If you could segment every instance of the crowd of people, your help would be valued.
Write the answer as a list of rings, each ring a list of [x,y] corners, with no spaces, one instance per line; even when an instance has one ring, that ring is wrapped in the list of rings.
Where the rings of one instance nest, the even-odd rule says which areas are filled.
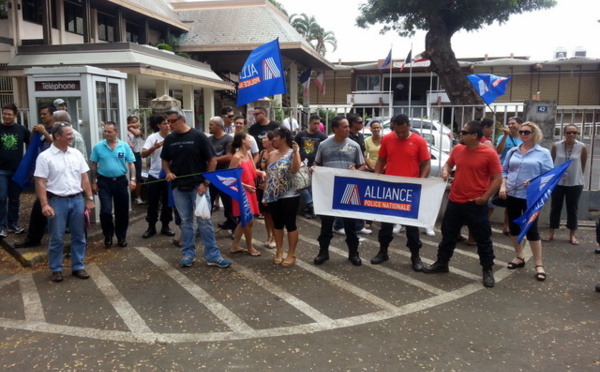
[[[149,116],[148,123],[153,132],[144,142],[139,117],[128,116],[126,141],[121,140],[118,123],[105,121],[103,128],[104,140],[94,145],[89,158],[82,137],[71,125],[64,101],[58,98],[61,110],[54,105],[42,105],[39,111],[41,123],[29,130],[16,122],[18,109],[13,104],[2,107],[0,155],[0,238],[26,232],[18,223],[20,186],[12,179],[23,157],[23,150],[34,136],[40,136],[41,145],[34,172],[37,198],[33,205],[25,239],[14,244],[18,248],[39,246],[47,226],[49,237],[49,264],[52,281],[62,282],[64,234],[71,233],[71,267],[73,276],[88,279],[84,264],[86,240],[85,223],[98,195],[100,222],[106,248],[112,247],[115,236],[119,247],[126,248],[129,219],[129,200],[147,205],[147,228],[141,238],[148,239],[157,234],[156,224],[160,219],[162,235],[172,237],[176,235],[169,225],[174,219],[181,231],[181,238],[173,243],[181,248],[180,267],[191,267],[196,259],[196,237],[201,237],[206,265],[227,268],[232,263],[221,255],[211,218],[196,218],[194,208],[197,195],[205,196],[213,213],[223,208],[224,222],[216,224],[221,230],[232,230],[232,244],[228,253],[244,253],[254,257],[262,255],[253,244],[254,223],[240,224],[240,204],[203,177],[203,173],[226,168],[242,168],[241,181],[253,215],[264,220],[267,236],[264,247],[275,250],[274,264],[289,267],[296,263],[299,234],[296,218],[302,200],[304,218],[315,218],[311,186],[296,190],[293,179],[302,166],[335,168],[425,179],[431,170],[427,141],[410,129],[410,119],[404,114],[391,118],[391,133],[381,136],[381,122],[371,122],[372,136],[366,139],[362,136],[363,118],[355,113],[331,119],[332,136],[328,137],[320,130],[321,118],[314,114],[309,117],[306,128],[301,130],[295,120],[288,118],[285,126],[271,120],[265,107],[255,107],[253,116],[256,122],[248,127],[244,116],[236,116],[231,106],[223,108],[220,115],[209,119],[210,137],[187,124],[185,114],[179,109]],[[539,145],[543,135],[538,125],[513,116],[494,145],[492,134],[496,123],[488,119],[467,122],[460,131],[460,144],[454,147],[441,173],[444,180],[454,171],[454,177],[441,226],[442,237],[438,247],[437,260],[431,265],[424,265],[420,256],[421,243],[419,228],[382,222],[378,234],[379,252],[369,261],[376,266],[390,260],[389,247],[400,228],[405,232],[413,270],[429,274],[448,272],[451,257],[465,225],[469,228],[469,245],[477,246],[484,287],[494,287],[493,267],[495,258],[489,217],[496,208],[489,201],[495,194],[506,201],[504,234],[509,235],[516,257],[507,264],[509,270],[525,267],[524,244],[517,241],[521,228],[514,222],[527,208],[526,190],[530,180],[569,160],[574,160],[552,195],[548,234],[542,240],[535,220],[526,235],[533,254],[535,278],[543,282],[547,277],[543,262],[542,241],[552,241],[559,226],[562,204],[566,204],[569,242],[577,246],[578,206],[588,154],[587,147],[578,140],[578,126],[570,124],[564,127],[562,140],[555,143],[549,151]],[[360,234],[372,234],[373,222],[360,219],[320,215],[321,227],[317,240],[320,247],[313,264],[322,266],[329,258],[329,245],[335,233],[344,234],[350,263],[360,267]],[[142,201],[142,159],[148,159],[147,201]]]

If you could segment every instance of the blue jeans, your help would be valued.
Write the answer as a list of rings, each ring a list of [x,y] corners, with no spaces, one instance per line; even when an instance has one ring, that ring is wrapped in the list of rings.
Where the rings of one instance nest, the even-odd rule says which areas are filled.
[[[0,227],[6,227],[10,225],[17,225],[19,217],[19,208],[21,188],[17,183],[12,180],[14,172],[10,171],[0,171]]]
[[[345,227],[344,226],[343,218],[339,217],[335,217],[334,224],[333,228],[336,230],[339,230]],[[354,232],[355,231],[356,232],[361,231],[364,227],[365,229],[365,222],[364,220],[356,219]]]
[[[173,195],[176,207],[181,219],[181,223],[180,228],[182,232],[182,246],[181,250],[183,257],[196,258],[194,226],[193,222],[195,217],[194,212],[198,185],[192,191],[186,192],[179,191],[177,188],[173,188]],[[216,243],[214,230],[211,219],[204,220],[200,218],[196,218],[199,230],[204,247],[204,257],[209,262],[216,262],[223,258]],[[211,205],[209,192],[205,194],[208,199],[209,206]]]
[[[305,208],[313,204],[312,192],[312,188],[310,187],[305,189],[304,189],[299,192],[302,199],[304,203]]]
[[[63,257],[64,237],[66,228],[69,227],[71,238],[71,267],[72,271],[84,269],[84,259],[86,248],[85,225],[85,218],[84,216],[85,206],[83,197],[81,195],[71,198],[49,197],[48,204],[53,208],[55,214],[55,218],[48,218],[49,236],[49,267],[51,271],[63,271]]]
[[[493,244],[491,238],[492,231],[488,216],[488,208],[487,203],[481,206],[473,202],[461,203],[457,203],[450,200],[449,199],[442,223],[442,240],[438,246],[437,261],[447,264],[450,260],[454,251],[459,233],[463,225],[467,225],[470,229],[477,244],[477,252],[479,256],[481,266],[485,269],[491,269],[494,264],[494,259]]]

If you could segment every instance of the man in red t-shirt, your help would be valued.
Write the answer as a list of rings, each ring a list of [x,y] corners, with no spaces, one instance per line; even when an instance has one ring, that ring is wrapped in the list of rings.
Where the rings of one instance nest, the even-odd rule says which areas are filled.
[[[382,140],[374,173],[417,178],[427,178],[430,172],[430,155],[426,141],[419,135],[410,131],[410,124],[407,115],[400,114],[392,118],[393,132],[385,136]],[[411,252],[411,259],[413,270],[422,272],[423,266],[419,253],[422,244],[419,237],[419,228],[414,226],[406,226],[407,246]],[[378,237],[380,249],[377,255],[371,260],[371,264],[379,264],[389,260],[388,248],[393,239],[393,224],[382,222]]]
[[[444,166],[441,174],[442,178],[447,179],[452,169],[456,166],[456,170],[442,224],[442,240],[438,246],[437,261],[433,264],[423,269],[424,273],[441,273],[449,271],[448,263],[452,256],[455,248],[458,234],[463,225],[468,225],[478,246],[478,253],[483,271],[483,286],[492,288],[495,284],[492,268],[494,263],[493,244],[491,238],[491,228],[487,212],[487,200],[499,189],[502,179],[501,173],[502,169],[497,155],[494,150],[480,142],[483,132],[481,122],[471,121],[464,125],[461,135],[461,144],[454,147],[449,159]]]

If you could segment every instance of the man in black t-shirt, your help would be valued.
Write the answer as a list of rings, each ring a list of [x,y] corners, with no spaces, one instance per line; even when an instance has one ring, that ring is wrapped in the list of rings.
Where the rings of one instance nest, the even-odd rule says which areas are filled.
[[[253,115],[255,117],[256,123],[249,127],[248,133],[254,137],[256,141],[259,148],[259,152],[263,150],[262,141],[268,131],[272,131],[280,126],[280,124],[269,119],[267,110],[263,107],[255,107]]]
[[[229,164],[232,157],[230,146],[234,138],[225,132],[224,120],[220,117],[214,116],[209,121],[209,130],[212,135],[209,138],[215,152],[217,161],[216,170],[219,170],[229,168]],[[221,198],[224,208],[224,216],[226,221],[217,225],[219,228],[233,230],[237,227],[237,222],[232,212],[232,204],[231,197],[213,185],[211,185],[209,190],[212,201],[217,202],[217,195]]]
[[[31,134],[29,130],[22,125],[16,123],[18,108],[13,104],[7,104],[2,107],[2,125],[0,125],[0,238],[7,238],[7,231],[19,234],[25,231],[18,224],[20,196],[21,188],[12,178],[20,163],[23,157],[23,144],[29,144]]]
[[[308,129],[300,132],[295,136],[294,140],[299,146],[299,151],[303,162],[306,161],[309,167],[313,165],[319,144],[321,142],[327,139],[327,136],[323,133],[319,131],[320,117],[314,114],[309,117]],[[311,219],[315,217],[312,197],[312,190],[310,187],[299,191],[304,203],[304,218]]]
[[[210,184],[201,173],[209,171],[214,171],[217,163],[213,147],[205,134],[187,125],[184,114],[180,109],[167,112],[169,122],[173,131],[164,140],[161,155],[163,169],[166,174],[166,180],[172,182],[174,199],[177,210],[181,218],[182,242],[181,250],[183,257],[179,265],[184,268],[192,266],[196,256],[194,225],[194,210],[196,195],[206,195],[210,206],[210,197],[207,192]],[[206,219],[196,218],[204,248],[204,255],[208,265],[224,268],[231,266],[231,262],[222,258],[215,239],[214,229],[210,218]]]

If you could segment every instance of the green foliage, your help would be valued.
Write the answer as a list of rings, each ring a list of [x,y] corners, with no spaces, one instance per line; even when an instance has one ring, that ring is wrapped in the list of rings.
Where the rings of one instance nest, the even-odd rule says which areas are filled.
[[[164,43],[160,43],[156,45],[157,48],[161,50],[165,50],[173,52],[173,47],[172,47],[168,44]]]
[[[299,34],[303,36],[320,55],[324,56],[327,52],[327,43],[332,47],[334,52],[337,48],[337,40],[334,33],[330,31],[325,31],[317,22],[314,16],[309,16],[304,13],[300,14],[292,14],[290,18],[290,23],[296,30]]]
[[[275,0],[269,0],[271,3],[286,15],[288,15],[288,13],[285,8],[284,8],[282,4]]]
[[[423,30],[428,31],[434,28],[444,28],[447,34],[451,36],[459,30],[474,31],[496,22],[503,23],[507,21],[511,15],[532,11],[550,8],[556,5],[556,0],[425,0],[370,0],[360,6],[361,15],[356,20],[358,26],[363,28],[380,23],[384,24],[381,33],[391,30],[397,31],[401,36],[410,36],[417,30]]]

